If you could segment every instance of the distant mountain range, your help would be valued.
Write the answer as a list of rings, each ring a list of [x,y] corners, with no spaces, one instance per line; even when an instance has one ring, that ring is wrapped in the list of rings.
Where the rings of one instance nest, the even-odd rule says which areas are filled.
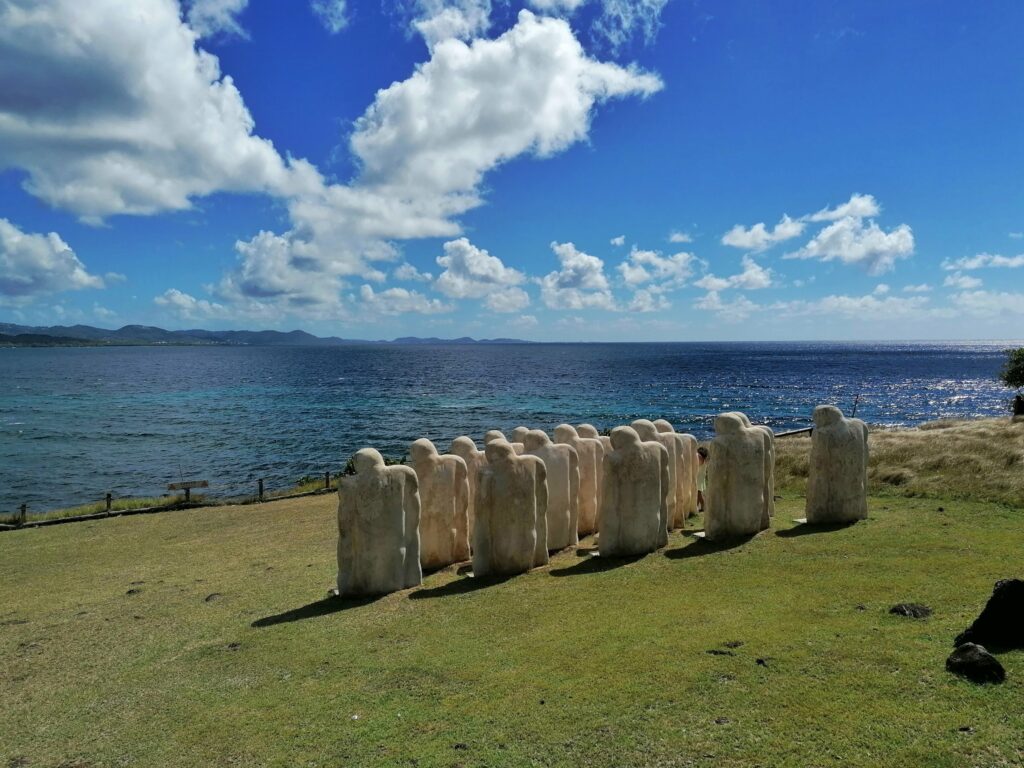
[[[114,330],[105,329],[84,325],[39,327],[0,323],[0,346],[104,346],[127,345],[250,346],[333,346],[379,344],[514,344],[533,343],[522,340],[503,338],[478,340],[468,337],[453,339],[403,337],[388,341],[355,340],[336,337],[318,337],[301,330],[286,332],[269,330],[261,331],[212,331],[201,329],[171,331],[152,326],[130,325]]]

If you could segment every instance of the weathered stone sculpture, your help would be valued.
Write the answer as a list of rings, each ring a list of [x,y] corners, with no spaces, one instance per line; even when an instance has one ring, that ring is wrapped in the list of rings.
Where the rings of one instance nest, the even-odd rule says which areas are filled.
[[[548,561],[546,530],[547,485],[544,463],[535,456],[516,456],[509,442],[497,440],[488,443],[485,449],[487,464],[481,471],[472,558],[474,576],[512,575],[525,572]]]
[[[697,514],[697,471],[698,467],[697,454],[698,442],[694,436],[686,433],[676,433],[671,423],[663,418],[653,422],[660,433],[674,436],[678,447],[676,511],[676,518],[672,527],[679,528],[683,527],[687,518]]]
[[[761,430],[745,426],[739,413],[723,413],[715,419],[716,436],[709,446],[708,487],[706,496],[705,535],[710,540],[723,540],[754,535],[763,529],[765,474],[765,435]]]
[[[738,411],[730,413],[739,417],[745,427],[757,429],[764,435],[765,454],[764,459],[764,481],[763,498],[762,529],[768,529],[775,511],[774,496],[774,466],[775,462],[774,433],[770,428],[764,425],[752,425],[746,414]]]
[[[677,526],[677,494],[678,480],[679,446],[673,435],[660,432],[652,421],[645,419],[633,420],[631,425],[642,441],[659,443],[668,451],[669,486],[666,493],[666,500],[667,514],[666,525],[668,530],[682,526]]]
[[[498,440],[509,442],[517,455],[522,454],[525,449],[522,443],[509,441],[504,434],[504,433],[499,430],[490,430],[485,433],[484,440],[485,449],[490,442]]]
[[[603,469],[603,460],[604,450],[600,440],[592,438],[581,438],[571,425],[563,424],[556,427],[554,431],[554,443],[572,446],[577,452],[579,461],[580,479],[578,501],[578,535],[582,537],[597,532],[599,523],[598,518],[599,474]]]
[[[670,459],[668,449],[658,442],[644,441],[632,427],[618,427],[612,430],[611,438],[613,450],[605,456],[604,488],[601,512],[601,530],[599,540],[599,552],[602,557],[619,557],[649,553],[666,543],[667,496],[672,487],[669,475]]]
[[[477,449],[473,439],[467,436],[461,436],[454,439],[451,444],[450,453],[462,458],[466,464],[468,477],[469,489],[467,509],[469,542],[471,543],[475,521],[475,505],[478,494],[479,474],[480,469],[487,464],[484,452]]]
[[[469,487],[467,465],[461,457],[451,454],[439,455],[431,440],[420,438],[410,445],[410,463],[418,478],[421,504],[420,525],[420,550],[421,562],[424,569],[435,569],[469,559],[468,516]]]
[[[868,429],[864,421],[844,417],[839,409],[833,406],[822,405],[815,408],[813,416],[815,427],[813,431],[806,501],[806,522],[813,524],[832,524],[852,522],[867,518]]]
[[[593,425],[585,423],[577,425],[576,429],[579,436],[585,438],[599,439],[606,453],[610,452],[612,449],[611,439],[609,435],[601,435]]]
[[[534,456],[543,461],[545,466],[548,492],[547,501],[547,550],[553,551],[576,545],[578,541],[578,500],[580,476],[578,454],[572,446],[552,443],[547,434],[540,430],[530,430],[524,439],[525,455]]]
[[[522,426],[517,426],[512,430],[510,442],[514,444],[517,443],[521,443],[525,445],[525,437],[530,432],[529,428]]]
[[[380,453],[370,447],[357,452],[353,458],[356,475],[340,477],[338,484],[338,537],[337,556],[338,569],[337,588],[339,596],[375,595],[392,592],[419,585],[422,580],[419,531],[420,500],[416,473],[407,466],[386,466]]]

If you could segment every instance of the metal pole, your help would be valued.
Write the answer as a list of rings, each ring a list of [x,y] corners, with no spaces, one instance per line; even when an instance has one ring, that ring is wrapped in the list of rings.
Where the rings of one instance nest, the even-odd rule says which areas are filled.
[[[331,474],[329,470],[325,472],[325,483],[324,488],[329,491],[330,488]]]
[[[105,507],[108,514],[112,509],[112,493],[108,492],[105,498]]]
[[[264,481],[261,477],[258,481],[258,497],[259,501],[263,501],[264,495]]]
[[[26,523],[27,509],[27,505],[23,503],[20,507],[19,525],[23,525]]]

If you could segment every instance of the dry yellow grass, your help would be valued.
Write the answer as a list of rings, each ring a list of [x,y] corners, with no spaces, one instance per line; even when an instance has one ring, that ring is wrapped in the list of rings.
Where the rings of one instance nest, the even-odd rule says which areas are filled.
[[[1015,506],[1024,505],[1024,423],[1013,423],[1008,419],[986,419],[973,421],[944,420],[929,423],[914,429],[872,429],[870,437],[869,481],[871,494],[891,494],[912,497],[922,496],[995,502]],[[778,486],[799,491],[805,489],[811,440],[808,436],[795,436],[777,440],[776,478]]]

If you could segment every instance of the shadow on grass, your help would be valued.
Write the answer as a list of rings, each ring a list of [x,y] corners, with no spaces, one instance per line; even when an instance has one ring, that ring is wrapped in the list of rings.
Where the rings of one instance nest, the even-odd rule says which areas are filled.
[[[335,596],[330,596],[297,608],[262,618],[252,622],[251,627],[260,628],[329,615],[351,609],[368,605],[380,599],[383,595],[342,598]]]
[[[416,590],[409,595],[411,600],[436,598],[469,593],[506,582],[515,576],[501,576],[479,577],[474,576],[456,579],[441,586]]]
[[[859,521],[852,521],[843,523],[821,524],[802,523],[788,529],[776,531],[776,536],[786,538],[839,531],[852,527]]]
[[[722,542],[712,542],[702,538],[696,538],[686,547],[668,550],[664,552],[665,557],[672,559],[684,559],[709,555],[727,551],[740,547],[752,540],[755,536],[747,536]]]
[[[579,575],[607,571],[641,560],[646,555],[638,555],[622,557],[611,557],[591,556],[588,551],[582,560],[571,566],[559,569],[550,570],[550,576],[561,577]]]

